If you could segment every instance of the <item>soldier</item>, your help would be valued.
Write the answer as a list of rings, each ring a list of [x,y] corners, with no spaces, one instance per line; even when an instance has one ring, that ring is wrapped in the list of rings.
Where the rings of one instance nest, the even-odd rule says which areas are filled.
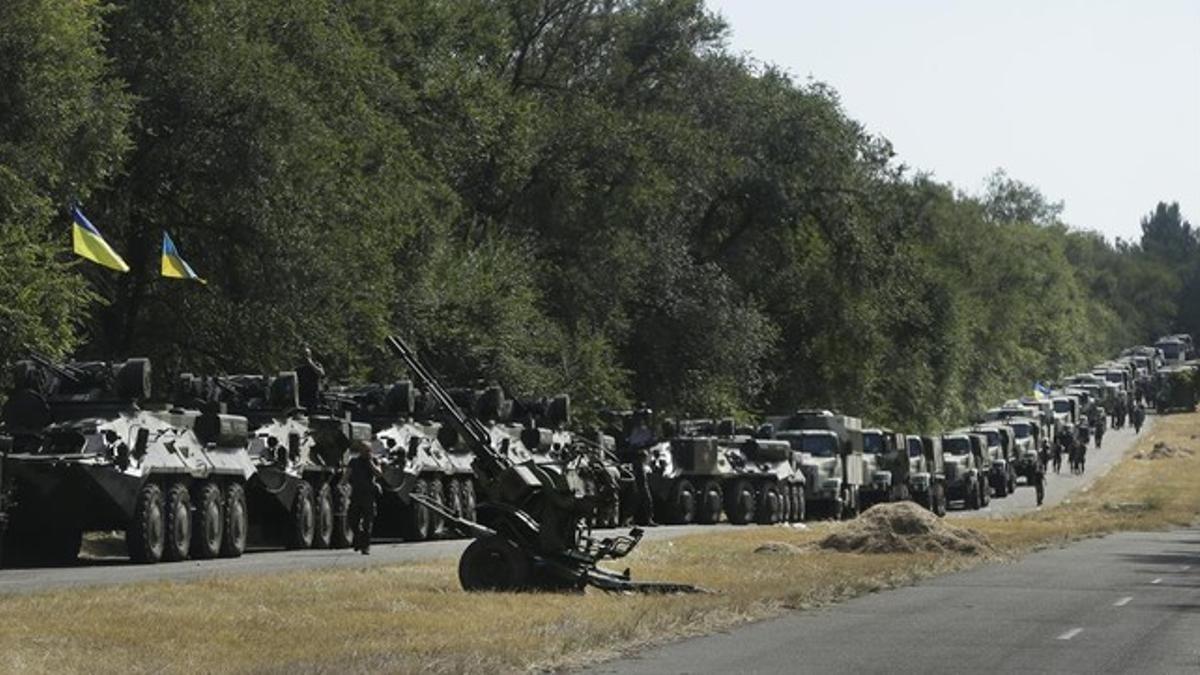
[[[648,408],[640,407],[632,416],[632,427],[625,442],[625,456],[621,460],[630,462],[634,473],[636,502],[632,507],[635,523],[642,526],[656,526],[653,516],[653,501],[646,474],[646,464],[649,450],[656,440],[649,426],[649,419],[652,413]]]
[[[1124,427],[1127,414],[1127,405],[1123,394],[1117,399],[1113,413],[1113,425],[1114,429],[1120,429]]]
[[[1083,457],[1088,444],[1091,440],[1091,429],[1086,425],[1080,425],[1078,432],[1078,436],[1073,444],[1070,459],[1072,473],[1077,475],[1082,473]]]
[[[325,371],[322,365],[316,361],[309,346],[305,344],[303,359],[296,369],[299,404],[310,411],[315,410],[319,405],[320,392]]]
[[[1037,506],[1041,506],[1044,500],[1045,492],[1045,487],[1046,469],[1050,460],[1051,450],[1049,441],[1044,439],[1042,443],[1034,469],[1033,482],[1036,492],[1036,496]]]
[[[1094,434],[1095,446],[1098,450],[1102,444],[1102,440],[1106,430],[1106,425],[1102,422],[1096,428]]]
[[[377,461],[372,455],[370,447],[359,440],[354,446],[358,453],[348,462],[347,473],[351,488],[351,497],[348,516],[353,530],[353,548],[368,556],[376,514],[376,501],[380,490],[375,479],[383,479],[382,471]]]
[[[1135,430],[1135,434],[1139,434],[1140,430],[1144,423],[1146,411],[1144,406],[1140,401],[1133,410],[1131,417],[1131,420]]]

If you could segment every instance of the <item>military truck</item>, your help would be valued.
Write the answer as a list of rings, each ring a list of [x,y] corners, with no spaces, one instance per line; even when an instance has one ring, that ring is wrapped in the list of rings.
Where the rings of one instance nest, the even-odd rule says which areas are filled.
[[[908,490],[909,466],[906,437],[889,429],[877,428],[869,428],[862,431],[863,443],[863,475],[864,481],[860,491],[861,508],[864,510],[877,503],[905,500],[909,499]]]
[[[861,419],[824,410],[801,410],[791,415],[768,418],[775,439],[788,441],[794,451],[798,452],[805,481],[805,500],[808,510],[836,519],[851,518],[857,515],[861,508],[859,494],[864,481],[863,470],[863,440]]]
[[[962,500],[965,509],[977,510],[988,505],[990,501],[988,478],[990,468],[985,437],[965,430],[958,430],[941,436],[941,443],[943,447],[947,500]]]
[[[991,422],[971,427],[969,431],[985,438],[985,446],[989,467],[987,475],[987,482],[997,498],[1004,498],[1016,489],[1016,473],[1012,461],[1014,457],[1014,447],[1012,431],[1002,422]]]
[[[1153,389],[1155,410],[1161,414],[1176,411],[1193,412],[1200,398],[1200,388],[1197,381],[1198,365],[1191,363],[1181,363],[1181,364],[1165,366],[1159,370],[1155,377]]]
[[[5,553],[38,562],[66,563],[77,558],[83,532],[122,530],[130,557],[139,562],[240,556],[245,547],[249,521],[245,487],[256,471],[247,450],[248,423],[245,417],[226,414],[214,405],[202,411],[150,405],[151,364],[147,359],[130,359],[121,363],[85,362],[58,364],[41,357],[15,364],[14,388],[3,409],[5,432],[14,438],[6,469],[14,492]]]
[[[731,524],[794,522],[802,520],[806,513],[803,473],[799,470],[791,444],[783,440],[756,436],[744,429],[738,430],[732,420],[683,420],[675,424],[676,436],[652,446],[649,454],[648,479],[655,504],[656,517],[668,523],[717,523],[722,512]]]
[[[1167,336],[1158,340],[1154,345],[1161,353],[1166,364],[1173,364],[1180,363],[1190,358],[1189,353],[1189,346],[1190,336],[1187,342],[1180,336]]]
[[[327,405],[310,411],[300,407],[296,372],[286,371],[272,377],[257,375],[229,375],[200,377],[187,373],[178,376],[174,400],[181,405],[222,404],[227,411],[246,418],[251,432],[248,450],[257,470],[247,486],[248,507],[257,515],[251,524],[250,541],[257,545],[282,545],[292,549],[323,548],[349,548],[354,537],[348,519],[350,487],[343,476],[354,442],[371,442],[371,426],[351,421],[349,414],[336,415]]]
[[[938,516],[945,516],[948,506],[948,497],[946,489],[946,477],[945,460],[941,437],[930,435],[908,435],[905,442],[909,463],[909,496],[911,500],[923,506]]]
[[[1037,473],[1038,457],[1043,437],[1043,430],[1036,420],[1026,418],[1014,417],[1006,420],[1005,423],[1012,432],[1015,446],[1011,463],[1017,477],[1025,478],[1028,484],[1032,484]]]

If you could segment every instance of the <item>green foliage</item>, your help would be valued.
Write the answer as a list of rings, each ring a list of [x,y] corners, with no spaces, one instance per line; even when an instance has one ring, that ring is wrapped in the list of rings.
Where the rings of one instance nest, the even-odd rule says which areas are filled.
[[[915,429],[953,423],[1042,379],[1074,371],[1122,347],[1177,328],[1200,331],[1200,245],[1176,205],[1161,205],[1144,221],[1142,242],[1113,244],[1060,223],[1062,206],[998,171],[980,196],[964,195],[895,164],[889,144],[846,115],[834,90],[747,61],[725,49],[726,26],[698,0],[279,0],[96,4],[18,0],[0,6],[0,81],[11,82],[0,94],[0,292],[13,299],[0,307],[13,331],[0,341],[7,355],[22,341],[65,351],[86,328],[85,354],[153,356],[161,371],[270,371],[293,366],[302,343],[311,344],[335,378],[400,377],[399,366],[378,347],[391,329],[413,339],[439,372],[456,382],[495,381],[520,396],[570,392],[585,423],[602,407],[646,403],[668,413],[725,416],[824,405]],[[88,212],[135,269],[120,277],[66,265],[57,207],[71,197],[87,198]],[[167,228],[208,286],[159,278],[158,246]]]

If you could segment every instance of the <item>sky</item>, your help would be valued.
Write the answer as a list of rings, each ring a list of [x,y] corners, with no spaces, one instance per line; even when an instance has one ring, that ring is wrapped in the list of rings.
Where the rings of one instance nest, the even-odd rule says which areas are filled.
[[[893,143],[898,161],[973,194],[982,190],[985,177],[999,168],[1065,205],[1063,220],[1074,226],[1129,240],[1140,237],[1140,220],[1160,201],[1176,201],[1195,225],[1200,222],[1200,0],[708,0],[708,6],[723,15],[732,29],[729,48],[761,62],[775,64],[802,81],[810,77],[834,86],[848,115]]]

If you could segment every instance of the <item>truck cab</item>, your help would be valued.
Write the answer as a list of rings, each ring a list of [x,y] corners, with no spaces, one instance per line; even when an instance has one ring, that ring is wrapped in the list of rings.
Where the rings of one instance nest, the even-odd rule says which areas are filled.
[[[945,460],[941,437],[928,435],[906,435],[905,442],[909,464],[908,490],[910,499],[939,516],[945,516],[948,498],[946,491]]]
[[[984,496],[987,492],[987,469],[984,465],[986,439],[964,429],[942,435],[941,440],[944,456],[946,495],[948,500],[962,500],[966,509],[978,509],[986,504]]]
[[[802,410],[790,415],[769,418],[768,423],[776,429],[775,438],[788,441],[793,449],[801,453],[801,467],[805,481],[805,497],[808,507],[834,518],[853,517],[860,509],[860,491],[864,482],[863,467],[863,441],[862,424],[859,418],[837,414],[827,410]]]

